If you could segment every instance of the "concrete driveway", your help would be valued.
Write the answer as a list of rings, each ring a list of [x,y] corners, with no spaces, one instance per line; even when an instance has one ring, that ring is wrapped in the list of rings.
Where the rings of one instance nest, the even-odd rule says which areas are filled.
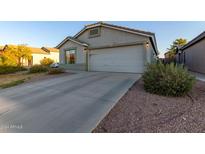
[[[69,132],[91,132],[116,103],[126,92],[131,87],[134,82],[140,78],[140,74],[117,73],[95,72],[81,72],[76,74],[30,83],[3,90],[0,90],[0,132],[43,132],[47,133],[52,132],[60,133]]]

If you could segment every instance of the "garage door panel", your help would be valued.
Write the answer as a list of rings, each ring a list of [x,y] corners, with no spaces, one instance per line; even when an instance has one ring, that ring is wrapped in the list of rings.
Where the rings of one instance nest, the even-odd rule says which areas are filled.
[[[143,47],[141,46],[132,46],[134,47],[113,48],[96,50],[92,50],[90,53],[90,61],[89,66],[91,71],[100,71],[119,72],[125,72],[142,73],[144,70],[144,56]]]

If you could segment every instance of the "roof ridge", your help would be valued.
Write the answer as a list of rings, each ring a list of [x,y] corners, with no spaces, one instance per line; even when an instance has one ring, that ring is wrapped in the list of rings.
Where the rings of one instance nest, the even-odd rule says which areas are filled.
[[[106,23],[102,21],[98,21],[100,22],[97,22],[90,24],[85,25],[85,27],[92,26],[93,25]]]
[[[103,24],[107,25],[116,26],[114,27],[124,28],[136,31],[148,33],[153,34],[155,33],[147,31],[136,29],[137,28],[132,28],[124,26],[115,25],[113,24],[103,23]]]
[[[62,42],[55,47],[56,49],[60,49],[58,48],[65,42],[69,40],[73,41],[74,42],[84,46],[88,46],[88,44],[79,40],[80,39],[74,38],[76,37],[67,36]]]
[[[46,48],[56,48],[54,47],[50,47],[46,46],[38,47],[30,46],[26,45],[26,47],[31,48],[41,49],[45,47]],[[3,45],[0,45],[0,47],[11,46],[19,46],[20,44],[17,45],[13,44],[7,44]]]
[[[43,54],[47,54],[47,52],[41,48],[37,47],[27,46],[31,51],[32,53]],[[8,46],[6,47],[12,46],[16,47],[19,45],[7,44],[3,47],[5,47]]]
[[[145,31],[134,28],[132,28],[125,26],[121,26],[117,25],[104,22],[100,21],[101,22],[97,22],[92,24],[85,25],[86,28],[89,28],[90,26],[94,26],[98,24],[102,25],[106,25],[120,28],[129,30],[134,31],[145,33],[149,34],[154,35],[155,33],[149,31]]]
[[[57,49],[54,47],[44,46],[41,48],[52,48]]]

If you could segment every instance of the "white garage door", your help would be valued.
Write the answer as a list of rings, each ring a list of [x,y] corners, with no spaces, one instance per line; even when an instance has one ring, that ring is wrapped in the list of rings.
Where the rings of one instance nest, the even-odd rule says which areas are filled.
[[[139,73],[143,73],[144,69],[144,65],[145,63],[144,59],[145,55],[144,56],[143,46],[128,46],[130,47],[111,48],[104,49],[92,50],[90,51],[89,68],[90,71],[98,71],[117,72],[126,72]]]

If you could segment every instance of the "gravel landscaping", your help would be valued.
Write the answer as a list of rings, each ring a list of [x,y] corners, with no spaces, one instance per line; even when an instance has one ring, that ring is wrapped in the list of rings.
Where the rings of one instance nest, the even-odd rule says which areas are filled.
[[[96,133],[101,132],[111,132],[115,133],[122,132],[132,132],[141,133],[164,132],[181,132],[179,133],[188,132],[205,132],[205,82],[197,81],[191,92],[187,96],[181,97],[168,97],[160,96],[152,94],[145,92],[143,88],[143,83],[141,79],[133,85],[133,86],[120,100],[117,104],[92,132]]]

